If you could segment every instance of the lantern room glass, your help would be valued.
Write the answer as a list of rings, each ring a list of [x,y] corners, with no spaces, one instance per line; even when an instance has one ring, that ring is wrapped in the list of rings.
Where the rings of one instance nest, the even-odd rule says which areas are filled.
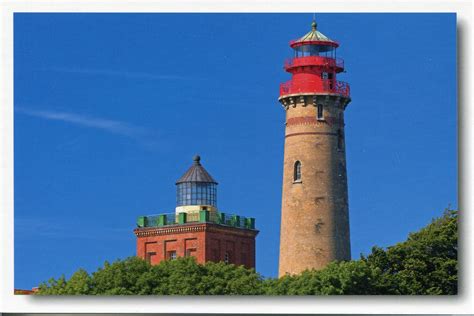
[[[294,52],[294,57],[299,58],[297,57],[318,56],[322,56],[332,58],[336,58],[336,48],[331,46],[325,45],[319,45],[310,44],[306,45],[303,45],[297,46],[293,48]]]
[[[177,185],[177,206],[192,205],[208,205],[212,206],[217,207],[217,186],[215,183],[197,182],[185,182]]]

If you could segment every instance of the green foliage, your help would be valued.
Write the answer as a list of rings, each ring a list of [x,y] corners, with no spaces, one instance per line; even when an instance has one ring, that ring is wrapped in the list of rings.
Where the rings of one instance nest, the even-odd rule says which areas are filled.
[[[389,286],[394,294],[413,295],[450,295],[457,294],[457,279],[458,265],[457,261],[458,239],[457,228],[458,212],[453,210],[446,210],[444,215],[416,233],[411,233],[406,241],[395,245],[385,250],[374,246],[371,254],[366,258],[361,259],[371,266],[380,268],[382,272],[381,282]]]
[[[209,262],[203,265],[197,264],[192,257],[163,262],[154,266],[139,258],[133,257],[111,263],[105,262],[104,266],[90,275],[81,268],[67,281],[63,275],[57,280],[53,278],[40,285],[39,295],[205,295],[384,295],[388,294],[419,295],[448,295],[457,294],[457,211],[447,210],[444,215],[416,233],[411,233],[406,241],[385,249],[374,247],[371,254],[356,261],[340,262],[333,262],[324,269],[307,271],[295,276],[288,275],[278,279],[263,279],[255,270],[229,264]]]
[[[372,267],[362,260],[357,261],[339,262],[334,262],[328,265],[325,269],[317,271],[315,270],[307,270],[296,276],[292,276],[288,275],[276,280],[269,280],[266,289],[266,294],[273,295],[356,295],[365,294],[369,295],[384,294],[390,294],[389,290],[380,281],[381,277],[381,273],[380,269]]]
[[[140,289],[138,283],[139,278],[150,269],[150,265],[145,261],[136,257],[130,257],[123,261],[119,260],[111,264],[107,262],[105,263],[104,268],[100,268],[98,271],[93,273],[92,278],[92,285],[90,294],[115,295],[133,295],[138,293]]]
[[[66,290],[65,292],[66,283],[67,283],[65,278],[64,275],[60,275],[62,276],[57,280],[53,278],[49,278],[48,282],[44,282],[39,285],[39,291],[36,293],[39,295],[67,295]]]
[[[458,239],[457,230],[458,212],[453,210],[446,210],[443,216],[415,233],[411,233],[406,241],[385,249],[374,247],[371,254],[356,261],[342,262],[333,262],[324,269],[317,271],[305,271],[301,274],[296,276],[288,276],[275,280],[266,280],[266,293],[273,295],[394,295],[457,295],[457,243]]]
[[[249,295],[264,294],[262,287],[262,277],[252,269],[247,269],[242,266],[229,265],[222,262],[217,263],[209,262],[203,265],[197,264],[193,257],[183,258],[170,261],[166,261],[154,266],[137,257],[130,257],[124,260],[118,260],[111,264],[107,262],[100,268],[90,276],[83,270],[78,270],[68,281],[62,275],[58,280],[50,279],[48,283],[41,284],[38,295],[68,295],[77,294],[82,295],[86,294],[93,295]]]
[[[252,295],[265,294],[263,290],[262,277],[252,269],[247,269],[242,266],[228,265],[222,262],[217,263],[209,262],[205,265],[208,269],[208,274],[203,278],[202,282],[205,286],[201,294],[220,295],[224,294],[247,295]]]

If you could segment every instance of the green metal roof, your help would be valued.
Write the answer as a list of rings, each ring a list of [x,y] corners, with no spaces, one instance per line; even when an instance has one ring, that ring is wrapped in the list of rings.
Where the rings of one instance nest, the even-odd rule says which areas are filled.
[[[292,42],[292,44],[295,44],[303,42],[318,41],[331,42],[337,44],[337,42],[332,40],[317,30],[317,24],[314,20],[312,23],[312,30],[300,38]]]
[[[202,165],[201,166],[200,159],[201,159],[199,155],[197,155],[193,158],[194,162],[192,166],[191,166],[181,178],[177,180],[176,184],[178,184],[187,182],[191,182],[212,183],[217,184],[217,183]]]

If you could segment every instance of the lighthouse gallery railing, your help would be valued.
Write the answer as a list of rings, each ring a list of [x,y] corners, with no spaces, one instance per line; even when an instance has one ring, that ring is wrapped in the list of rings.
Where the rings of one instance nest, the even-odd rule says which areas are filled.
[[[255,229],[255,219],[253,218],[241,216],[234,214],[229,214],[221,212],[199,211],[200,212],[182,213],[178,214],[178,216],[174,213],[167,213],[152,215],[140,216],[137,221],[137,227],[159,227],[184,224],[189,223],[212,223],[229,226],[240,228]]]
[[[286,59],[284,63],[284,68],[286,69],[294,67],[303,66],[312,66],[314,65],[328,67],[334,67],[344,69],[344,60],[340,58],[335,58],[320,56],[305,56],[303,57],[298,57]]]

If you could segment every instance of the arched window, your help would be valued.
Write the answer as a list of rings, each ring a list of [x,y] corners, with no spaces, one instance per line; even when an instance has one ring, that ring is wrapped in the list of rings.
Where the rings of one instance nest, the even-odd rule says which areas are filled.
[[[342,132],[339,128],[337,134],[337,146],[338,150],[342,150],[343,148],[343,137]]]
[[[317,118],[318,120],[322,120],[324,118],[323,111],[323,106],[322,104],[318,104],[317,107]]]
[[[301,163],[300,161],[296,161],[294,165],[294,182],[298,182],[301,181]]]

